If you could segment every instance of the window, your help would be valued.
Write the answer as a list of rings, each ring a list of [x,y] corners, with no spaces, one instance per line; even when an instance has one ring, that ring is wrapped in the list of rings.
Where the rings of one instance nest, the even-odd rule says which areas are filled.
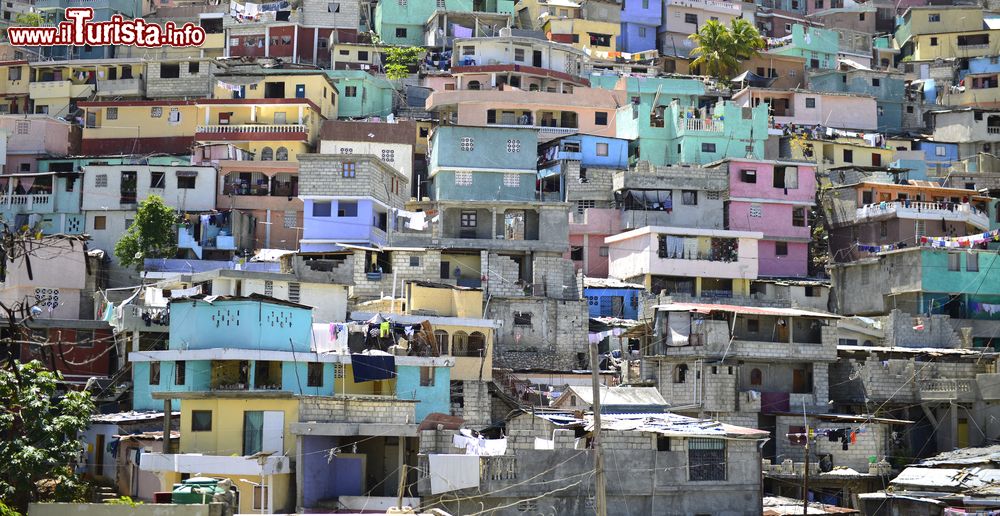
[[[948,253],[948,271],[961,271],[961,255],[958,253]]]
[[[752,333],[759,333],[760,329],[760,321],[757,319],[747,319],[746,324],[747,332]]]
[[[520,187],[521,182],[520,181],[521,174],[517,173],[505,173],[503,176],[503,186],[510,188],[516,188]]]
[[[473,228],[477,227],[477,211],[462,211],[460,214],[460,226],[464,228]]]
[[[514,51],[514,60],[518,62],[523,62],[525,59],[525,50],[520,48],[515,48]]]
[[[153,118],[161,118],[162,116],[163,110],[162,112],[162,107],[152,107],[150,111],[150,117]]]
[[[759,218],[763,217],[762,205],[758,203],[754,203],[749,205],[749,216],[753,218]]]
[[[595,124],[597,125],[604,126],[608,125],[608,113],[603,111],[595,113]]]
[[[762,386],[762,371],[758,368],[752,368],[750,375],[750,384],[754,386]]]
[[[698,23],[698,18],[696,14],[690,13],[685,13],[684,17],[684,21],[685,23],[697,25]]]
[[[715,153],[716,151],[716,144],[714,143],[705,142],[701,143],[701,152],[711,153]]]
[[[288,149],[284,147],[278,147],[275,152],[275,161],[288,161]]]
[[[177,189],[196,189],[196,181],[197,177],[192,175],[193,176],[177,176]]]
[[[872,78],[872,86],[875,87],[880,87],[880,79],[878,78]]]
[[[268,487],[257,484],[253,486],[252,501],[252,510],[256,510],[259,511],[264,509],[266,505],[266,501],[268,498]]]
[[[352,98],[357,96],[357,87],[355,86],[346,86],[345,89],[344,96],[346,97],[350,97]]]
[[[583,261],[584,253],[583,247],[577,246],[572,246],[570,253],[570,259],[573,261]]]
[[[792,213],[792,223],[794,227],[805,227],[807,218],[806,213],[806,209],[803,207],[794,207]]]
[[[420,369],[420,386],[425,387],[433,387],[435,383],[434,367],[429,367],[421,366]]]
[[[946,154],[946,149],[945,147],[941,145],[937,145],[935,148],[935,155],[941,157],[945,156]]]
[[[930,46],[938,46],[938,38],[936,37],[930,37]]]
[[[787,242],[779,241],[775,243],[775,256],[788,256],[788,246]]]
[[[810,109],[816,107],[816,99],[812,97],[807,97],[805,100],[805,107]]]
[[[609,152],[609,147],[608,143],[596,143],[596,155],[604,157],[608,156]]]
[[[382,149],[381,152],[381,160],[386,163],[390,163],[394,162],[394,150],[388,149]]]
[[[411,256],[409,261],[410,263],[410,267],[419,267],[420,265],[420,257],[418,256]]]
[[[978,257],[978,253],[967,253],[966,256],[966,272],[979,272]]]
[[[688,367],[686,364],[680,364],[674,368],[673,373],[673,383],[677,384],[686,383],[686,378]]]
[[[670,451],[670,437],[662,435],[657,435],[657,451]]]
[[[340,2],[331,2],[329,3],[328,4],[328,12],[331,13],[339,13],[340,11]]]
[[[106,109],[106,119],[109,120],[117,120],[118,118],[118,108],[116,107],[110,107]]]
[[[191,413],[191,432],[204,432],[211,431],[212,427],[212,411],[208,410],[193,410]]]
[[[27,135],[30,133],[30,129],[31,121],[25,120],[20,120],[16,122],[16,133],[19,135]]]
[[[323,387],[323,364],[312,362],[307,364],[307,386],[312,387]]]
[[[285,210],[283,216],[283,227],[289,229],[296,228],[297,222],[297,212],[294,210]]]
[[[532,324],[531,320],[532,314],[529,312],[514,312],[513,317],[513,322],[514,326],[526,326],[530,327]]]
[[[330,217],[332,212],[332,202],[315,202],[314,200],[312,207],[312,217]]]
[[[93,228],[95,230],[106,230],[106,216],[101,215],[94,217]]]
[[[474,138],[470,137],[462,137],[460,140],[460,149],[463,151],[474,151]]]
[[[355,201],[338,201],[338,217],[357,217],[358,213],[358,203]]]
[[[638,37],[643,38],[647,37],[647,28],[641,25],[638,29]]]
[[[471,186],[473,181],[473,176],[471,172],[455,172],[455,186]]]
[[[179,78],[180,74],[180,65],[176,63],[172,64],[162,63],[160,65],[160,78]]]
[[[407,29],[405,28],[396,28],[395,30],[395,34],[397,38],[406,38],[407,36]],[[400,2],[405,4],[405,0],[400,0],[402,1]]]
[[[740,170],[740,176],[741,182],[746,183],[757,183],[757,174],[756,170],[750,169]]]
[[[888,224],[885,222],[880,222],[879,229],[880,238],[881,237],[886,237],[888,234]]]
[[[195,75],[199,74],[200,70],[200,63],[196,61],[193,61],[188,63],[188,71],[190,75]]]
[[[698,205],[697,191],[691,190],[682,190],[682,205]]]
[[[928,22],[939,22],[941,21],[940,17],[940,13],[929,13],[928,16]]]
[[[17,81],[21,79],[22,69],[21,67],[13,67],[8,70],[8,81]]]
[[[160,381],[160,362],[149,362],[149,370],[148,381],[149,385],[159,385]]]
[[[357,59],[360,61],[368,61],[369,59],[369,52],[367,51],[358,51],[357,55]]]
[[[157,189],[161,189],[165,188],[165,173],[161,171],[152,171],[150,177],[150,188]]]
[[[272,148],[268,147],[264,147],[261,151],[261,161],[269,161],[273,160],[274,156],[274,152]]]
[[[506,149],[508,153],[515,153],[520,152],[521,148],[521,143],[519,139],[508,139],[506,143]]]
[[[722,439],[698,438],[690,438],[688,442],[689,481],[725,481],[727,476],[726,453],[726,442]]]
[[[175,364],[175,377],[174,381],[175,385],[184,385],[186,380],[186,361],[176,361]]]
[[[347,178],[356,178],[356,164],[353,162],[342,162],[342,177]]]
[[[608,257],[609,255],[609,247],[607,246],[601,246],[599,249],[599,256],[604,257]]]
[[[848,149],[844,149],[843,152],[843,161],[846,163],[853,163],[853,150]]]

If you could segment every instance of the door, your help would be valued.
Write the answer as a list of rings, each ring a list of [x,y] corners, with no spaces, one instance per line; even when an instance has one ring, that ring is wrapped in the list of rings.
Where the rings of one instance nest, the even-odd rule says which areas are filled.
[[[450,262],[446,261],[440,261],[440,279],[449,279],[450,271]]]
[[[124,171],[121,173],[120,192],[120,204],[131,204],[136,202],[137,184],[137,173],[134,171]]]
[[[969,439],[969,423],[967,418],[959,418],[958,425],[957,446],[960,448],[965,448],[970,446]],[[953,409],[954,410],[958,409],[956,405]]]
[[[284,450],[284,411],[264,411],[263,418],[262,446],[260,451],[267,452],[272,452],[276,454],[281,454]]]
[[[624,296],[611,296],[611,317],[624,318]]]
[[[882,166],[882,164],[881,155],[877,153],[873,153],[872,156],[872,166]]]
[[[534,50],[532,58],[532,65],[535,67],[542,67],[542,52],[539,50]]]
[[[96,437],[94,452],[95,466],[95,470],[94,472],[95,476],[103,476],[104,462],[104,457],[106,445],[106,436],[103,434],[98,434]]]
[[[807,392],[806,385],[806,371],[803,369],[793,369],[793,393],[802,393]]]
[[[306,97],[305,90],[305,85],[303,84],[297,84],[296,87],[296,92],[295,97],[298,98],[304,98]]]

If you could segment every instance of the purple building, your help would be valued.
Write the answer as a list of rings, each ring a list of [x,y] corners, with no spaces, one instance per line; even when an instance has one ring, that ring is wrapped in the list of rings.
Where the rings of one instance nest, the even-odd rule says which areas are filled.
[[[657,30],[661,22],[663,7],[663,0],[622,0],[621,31],[618,42],[618,48],[623,52],[633,53],[656,49]]]

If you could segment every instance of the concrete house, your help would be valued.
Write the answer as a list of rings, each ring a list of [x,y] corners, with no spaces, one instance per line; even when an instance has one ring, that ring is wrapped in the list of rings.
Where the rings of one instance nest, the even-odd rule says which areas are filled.
[[[414,148],[417,131],[415,122],[408,120],[398,120],[393,123],[360,121],[325,121],[321,129],[318,153],[351,155],[355,154],[370,155],[380,158],[383,163],[405,176],[412,186],[417,178],[414,166]],[[423,185],[423,195],[427,194],[427,185]],[[416,195],[415,190],[411,188],[410,195]]]
[[[873,131],[878,128],[878,102],[873,96],[848,93],[836,93],[802,90],[779,90],[759,88],[746,88],[733,95],[733,103],[741,107],[755,107],[766,106],[773,127],[780,128],[788,125],[805,126],[822,126],[848,130]]]
[[[62,234],[78,235],[85,232],[84,216],[81,211],[82,173],[71,169],[65,172],[43,172],[6,174],[0,178],[0,187],[4,191],[0,198],[0,217],[13,228],[32,227],[47,235]]]
[[[85,232],[89,234],[95,247],[111,251],[120,237],[124,234],[134,218],[138,204],[153,193],[162,197],[166,205],[174,208],[179,214],[210,212],[216,208],[215,186],[216,180],[216,171],[213,167],[138,165],[92,165],[85,168],[82,177],[82,197],[81,208],[86,219]]]
[[[455,89],[498,89],[507,85],[524,90],[560,93],[571,93],[574,87],[588,87],[590,82],[586,79],[588,56],[584,51],[564,43],[519,36],[499,36],[501,37],[455,38],[451,63],[451,74],[454,78]]]
[[[1000,51],[1000,40],[995,32],[984,21],[986,12],[979,7],[967,6],[959,6],[953,9],[942,9],[936,6],[913,6],[905,11],[896,27],[894,41],[895,47],[901,49],[900,58],[911,56],[912,61],[932,61],[936,59],[967,58],[997,55]]]
[[[601,59],[614,58],[619,51],[618,44],[621,28],[620,22],[621,2],[617,0],[589,0],[582,2],[572,2],[561,6],[554,12],[550,9],[541,15],[541,29],[550,40],[571,45],[582,50],[589,50],[591,56]]]
[[[815,91],[846,93],[875,97],[877,107],[877,130],[882,133],[888,132],[892,133],[901,132],[903,125],[903,114],[905,94],[905,86],[902,74],[883,71],[875,71],[856,69],[842,69],[833,71],[814,71],[809,74],[809,88]]]
[[[979,152],[993,153],[998,151],[1000,142],[1000,110],[978,109],[970,107],[929,111],[928,115],[929,119],[928,125],[934,141],[952,143],[958,146],[958,160],[976,156]]]
[[[747,19],[753,24],[756,9],[751,6],[744,6],[738,2],[729,2],[709,0],[664,0],[663,5],[663,15],[660,22],[657,35],[657,48],[665,55],[675,55],[679,57],[688,57],[692,49],[696,46],[686,37],[696,32],[707,21],[711,19],[718,20],[722,25],[729,26],[732,19],[739,18]]]
[[[81,152],[86,155],[120,154],[124,151],[135,153],[150,153],[189,154],[191,150],[198,122],[196,116],[199,111],[192,100],[108,100],[79,102],[78,106],[82,109],[85,122],[82,133]]]
[[[584,277],[584,288],[583,295],[587,300],[589,317],[594,318],[605,317],[634,320],[638,320],[641,309],[640,305],[645,293],[644,285],[623,282],[612,278],[598,278]]]
[[[393,112],[393,96],[395,89],[391,83],[361,70],[328,70],[328,74],[340,94],[337,112],[337,118],[351,118],[384,117]]]
[[[794,24],[790,35],[780,38],[775,45],[769,45],[767,52],[772,54],[801,57],[806,59],[807,69],[834,69],[838,67],[837,60],[839,48],[839,34],[832,30],[810,27],[799,24]]]
[[[14,306],[20,302],[41,308],[41,313],[33,316],[39,319],[79,319],[92,317],[92,305],[85,291],[95,289],[94,281],[100,270],[98,256],[91,260],[86,247],[86,237],[78,235],[55,235],[27,241],[27,256],[20,256],[8,265],[5,276],[0,283],[0,300],[7,306]]]
[[[299,197],[299,163],[294,161],[250,161],[242,159],[221,159],[214,164],[218,167],[217,193],[215,203],[219,208],[231,210],[235,214],[239,214],[239,219],[233,219],[234,225],[232,234],[236,237],[235,245],[242,249],[296,249],[302,234],[303,204]],[[210,147],[202,147],[198,155],[209,151]],[[285,147],[278,147],[279,151]]]
[[[429,2],[408,2],[404,0],[379,0],[374,11],[373,28],[380,36],[384,43],[399,45],[425,45],[425,25],[438,14],[451,13],[468,15],[461,28],[473,33],[477,32],[481,29],[470,22],[474,22],[473,13],[494,14],[512,21],[514,13],[515,0],[490,0],[475,3],[471,0],[444,0],[436,4]],[[461,37],[453,33],[449,23],[445,22],[441,28],[453,37]],[[430,32],[435,32],[438,27],[434,27]],[[499,26],[509,26],[509,22]]]
[[[807,276],[809,267],[808,247],[812,237],[812,208],[815,204],[816,179],[814,167],[808,164],[793,162],[771,162],[733,159],[718,165],[729,172],[729,186],[725,225],[727,229],[743,231],[761,231],[765,237],[758,242],[758,274],[762,276]]]
[[[76,59],[65,61],[37,61],[29,65],[31,80],[29,87],[29,96],[33,113],[68,118],[76,115],[77,102],[103,97],[113,97],[131,99],[142,99],[145,95],[145,85],[141,77],[145,70],[144,61],[131,57],[130,59]]]
[[[322,252],[342,249],[345,244],[382,246],[390,243],[392,232],[397,230],[396,211],[402,208],[409,195],[409,178],[374,155],[373,154],[309,154],[300,156],[299,197],[303,203],[303,227],[299,244],[304,252]]]
[[[659,23],[663,16],[663,3],[649,0],[622,0],[621,16],[621,32],[619,37],[618,46],[621,52],[633,53],[656,49]]]

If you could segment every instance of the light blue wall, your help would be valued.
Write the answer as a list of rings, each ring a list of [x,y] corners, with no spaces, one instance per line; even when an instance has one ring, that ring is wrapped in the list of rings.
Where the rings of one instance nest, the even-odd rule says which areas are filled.
[[[924,153],[927,170],[936,169],[936,164],[940,163],[943,169],[950,169],[953,163],[959,161],[959,147],[958,143],[952,143],[928,141],[915,141],[913,145],[914,150],[919,150]],[[944,149],[944,156],[937,155],[939,146]]]
[[[435,380],[433,386],[420,387],[420,366],[397,366],[397,377],[396,382],[398,399],[413,399],[418,400],[415,410],[417,422],[422,421],[428,414],[436,412],[450,414],[450,367],[435,367]]]
[[[319,217],[313,216],[313,205],[317,202],[326,202],[304,199],[303,239],[334,239],[347,243],[361,243],[384,244],[385,240],[384,233],[376,230],[375,203],[369,199],[350,200],[357,203],[357,217],[337,217],[339,200],[331,200],[331,217]],[[335,246],[331,244],[303,244],[302,248],[303,252],[319,252],[333,250]]]
[[[364,71],[350,70],[331,70],[326,73],[331,77],[338,90],[338,118],[359,118],[373,116],[386,116],[392,112],[393,102],[393,85],[387,81],[376,77]],[[356,87],[356,93],[354,97],[348,97],[345,90],[349,86]]]
[[[442,125],[435,129],[430,142],[432,150],[428,166],[430,172],[439,167],[461,167],[475,170],[476,167],[490,169],[504,168],[509,169],[534,170],[536,165],[538,138],[536,130],[519,128],[455,126]],[[474,143],[472,151],[463,151],[459,145],[463,137],[472,137]],[[508,140],[516,140],[520,142],[520,152],[508,152],[507,147]]]
[[[529,201],[535,199],[536,182],[537,174],[519,173],[520,178],[518,186],[505,186],[504,181],[505,173],[495,172],[473,172],[472,185],[456,185],[455,180],[456,172],[448,170],[439,172],[431,178],[433,197],[436,200],[514,201],[519,200]]]
[[[995,57],[981,57],[977,58],[970,58],[968,61],[968,70],[959,70],[959,80],[962,80],[967,74],[996,73],[1000,72],[1000,61]]]
[[[575,135],[571,137],[567,137],[567,141],[576,141],[580,143],[582,157],[581,162],[581,167],[595,167],[627,169],[629,161],[629,140],[589,135]],[[597,143],[604,143],[608,145],[608,156],[597,156]]]
[[[311,309],[301,308],[250,300],[218,300],[211,304],[204,301],[184,300],[170,303],[171,316],[170,320],[169,349],[174,350],[224,348],[232,348],[280,351],[310,352],[311,343]]]
[[[903,104],[905,92],[905,84],[902,78],[890,76],[885,74],[875,77],[857,73],[852,74],[842,71],[832,71],[828,73],[811,76],[809,80],[810,89],[817,91],[828,92],[851,93],[862,95],[869,95],[876,98],[878,110],[877,118],[878,130],[882,132],[900,132],[902,126]],[[877,77],[879,85],[875,86],[871,80]]]
[[[211,370],[211,361],[186,361],[185,372],[185,383],[181,385],[175,384],[176,374],[174,361],[162,361],[160,365],[160,382],[154,386],[149,383],[150,362],[133,362],[133,410],[163,410],[163,400],[153,400],[152,392],[177,392],[206,391],[210,390]]]

